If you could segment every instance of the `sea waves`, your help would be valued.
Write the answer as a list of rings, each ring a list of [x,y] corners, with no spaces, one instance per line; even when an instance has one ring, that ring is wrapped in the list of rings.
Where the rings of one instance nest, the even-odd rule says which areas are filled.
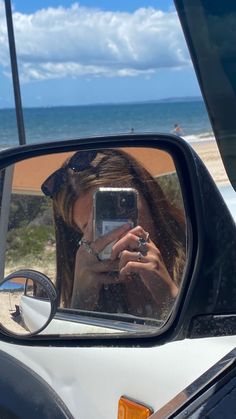
[[[215,137],[213,133],[214,132],[204,132],[204,133],[188,135],[183,135],[183,138],[189,143],[200,143],[204,142],[215,141]]]

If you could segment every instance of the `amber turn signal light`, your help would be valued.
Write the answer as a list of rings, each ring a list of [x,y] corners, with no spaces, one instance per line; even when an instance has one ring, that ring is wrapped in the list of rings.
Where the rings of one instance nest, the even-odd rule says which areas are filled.
[[[128,399],[125,397],[121,397],[119,401],[118,410],[118,419],[145,419],[150,417],[153,412],[151,409],[144,405],[133,401]]]

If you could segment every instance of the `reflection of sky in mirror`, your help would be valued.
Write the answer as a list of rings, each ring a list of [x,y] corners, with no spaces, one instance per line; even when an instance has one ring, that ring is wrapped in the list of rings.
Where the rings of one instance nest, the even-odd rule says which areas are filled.
[[[0,292],[3,291],[8,290],[12,290],[16,289],[18,291],[22,290],[22,291],[24,290],[24,286],[21,286],[23,285],[12,281],[8,281],[2,284],[0,284]]]

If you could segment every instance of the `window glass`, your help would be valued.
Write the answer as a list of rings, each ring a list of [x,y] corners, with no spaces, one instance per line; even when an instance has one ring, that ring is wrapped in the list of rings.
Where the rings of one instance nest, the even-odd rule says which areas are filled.
[[[171,134],[181,137],[194,148],[208,168],[218,186],[224,188],[228,181],[217,147],[177,14],[172,0],[124,1],[115,2],[88,0],[77,2],[62,0],[53,0],[37,2],[25,2],[14,0],[13,16],[16,47],[26,138],[28,144],[107,134],[154,132]],[[49,276],[55,284],[58,278],[58,259],[55,223],[51,199],[43,195],[39,187],[25,185],[20,163],[8,174],[13,186],[9,195],[9,220],[7,234],[5,275],[15,269],[31,266]],[[0,8],[1,35],[0,40],[0,83],[1,88],[0,107],[0,149],[14,146],[18,143],[4,4],[2,1]],[[167,176],[157,178],[159,184],[173,200],[173,204],[184,211],[180,185],[176,186],[177,175],[175,165]],[[43,182],[44,176],[40,177],[31,158],[27,181]],[[43,163],[44,167],[50,166],[50,159]],[[65,305],[61,299],[61,316]],[[69,156],[62,156],[61,163]],[[5,179],[2,173],[1,183]]]
[[[26,137],[28,143],[109,133],[134,132],[159,132],[174,133],[183,137],[192,145],[207,165],[216,182],[222,184],[227,182],[227,177],[216,146],[206,110],[202,98],[173,1],[123,1],[115,2],[88,0],[78,3],[70,1],[51,0],[47,2],[24,3],[15,0],[13,11],[13,19]],[[17,137],[13,95],[4,4],[1,2],[0,13],[2,32],[0,39],[0,83],[2,87],[0,102],[0,127],[1,149],[17,144]]]
[[[9,192],[9,208],[4,213],[4,224],[8,226],[5,237],[2,227],[2,251],[6,239],[5,266],[4,277],[15,271],[28,269],[42,272],[54,283],[58,294],[58,315],[71,321],[79,323],[82,317],[89,315],[92,322],[96,319],[113,321],[112,328],[119,321],[132,326],[137,323],[158,329],[168,320],[177,301],[183,284],[188,261],[188,228],[179,176],[173,158],[169,152],[156,148],[133,147],[118,149],[112,148],[45,155],[24,160],[6,169],[12,171],[12,183],[11,190],[5,191],[5,198]],[[27,280],[25,291],[26,296],[43,297],[39,286],[32,288],[32,281]],[[69,334],[66,327],[60,333]],[[37,176],[30,176],[33,168]]]

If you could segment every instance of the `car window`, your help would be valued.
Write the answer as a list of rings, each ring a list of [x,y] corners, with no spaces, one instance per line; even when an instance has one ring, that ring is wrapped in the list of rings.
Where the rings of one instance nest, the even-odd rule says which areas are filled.
[[[138,2],[90,2],[74,3],[48,2],[48,7],[42,8],[38,2],[26,5],[19,1],[14,2],[13,18],[26,139],[27,144],[110,134],[152,132],[165,133],[180,136],[193,147],[202,159],[220,188],[228,186],[228,178],[221,160],[207,112],[195,74],[176,10],[172,1],[149,1]],[[29,189],[18,172],[18,190],[15,175],[20,165],[16,164],[9,176],[10,189],[9,200],[9,221],[7,235],[6,274],[22,265],[22,257],[26,266],[32,266],[45,273],[56,282],[56,242],[54,221],[50,199],[39,190]],[[0,38],[0,83],[3,87],[0,105],[0,148],[4,149],[18,144],[18,138],[12,84],[4,6],[0,5],[0,19],[4,29]],[[38,174],[32,158],[31,165],[32,180],[37,179]],[[177,194],[177,200],[182,201],[181,193]],[[60,316],[65,315],[62,304]],[[168,183],[176,180],[175,174]],[[158,179],[165,185],[166,179]],[[7,173],[2,173],[2,180]]]
[[[26,143],[50,141],[108,133],[133,132],[171,132],[184,137],[196,150],[208,167],[216,182],[227,183],[227,177],[221,163],[209,120],[173,1],[162,1],[157,4],[152,0],[138,4],[134,2],[90,3],[67,3],[62,9],[59,2],[48,3],[48,8],[41,9],[38,3],[27,6],[18,1],[14,2],[13,17],[26,138]],[[0,82],[3,87],[0,108],[0,118],[1,148],[16,145],[18,141],[7,37],[7,32],[4,6],[1,4],[1,22],[4,29],[1,41]]]

